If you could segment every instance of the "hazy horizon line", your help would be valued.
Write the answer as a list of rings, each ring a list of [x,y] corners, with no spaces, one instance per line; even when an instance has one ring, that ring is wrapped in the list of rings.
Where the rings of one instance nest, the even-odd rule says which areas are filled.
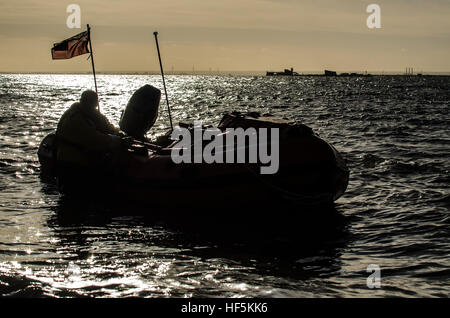
[[[265,76],[267,72],[272,72],[272,70],[262,71],[261,70],[247,71],[225,70],[221,71],[213,70],[180,70],[178,71],[168,71],[163,73],[166,75],[244,75]],[[405,71],[359,71],[351,70],[349,71],[337,72],[338,74],[349,73],[355,73],[365,75],[365,74],[376,75],[415,75],[419,74],[424,75],[439,75],[443,76],[450,75],[450,71],[432,72],[422,71],[411,74],[406,74]],[[92,74],[92,71],[84,71],[80,72],[68,71],[31,71],[27,72],[21,71],[0,71],[0,74],[47,74],[70,75],[88,75]],[[160,75],[160,71],[133,71],[96,71],[96,75]],[[324,75],[324,70],[320,71],[308,71],[298,72],[298,74],[302,76],[315,75]],[[284,70],[278,70],[274,72],[281,72]]]

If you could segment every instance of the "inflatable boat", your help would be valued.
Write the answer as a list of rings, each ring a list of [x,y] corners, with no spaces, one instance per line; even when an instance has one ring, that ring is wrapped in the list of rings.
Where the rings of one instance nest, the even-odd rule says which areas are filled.
[[[294,202],[307,205],[322,205],[331,204],[345,193],[349,179],[349,171],[342,157],[334,147],[319,137],[307,126],[253,113],[244,115],[239,113],[225,114],[217,127],[180,123],[174,131],[169,132],[158,141],[153,143],[141,137],[148,128],[148,121],[133,113],[132,106],[137,104],[130,101],[120,123],[121,129],[135,138],[122,153],[120,157],[92,169],[85,167],[72,167],[65,165],[63,169],[82,175],[81,182],[71,187],[71,179],[65,179],[55,159],[55,132],[46,136],[41,143],[38,152],[42,175],[57,183],[61,192],[70,195],[73,189],[89,189],[106,193],[108,197],[119,197],[132,201],[163,207],[192,207],[249,206],[265,205],[278,200]],[[247,132],[244,144],[234,138],[232,143],[218,144],[212,152],[216,160],[212,162],[204,158],[195,158],[196,154],[204,154],[208,143],[202,142],[198,151],[199,144],[194,134],[209,132],[209,139],[215,140],[221,136],[225,136],[234,130]],[[256,160],[248,160],[255,148],[262,148],[276,161],[276,167],[267,173],[263,173],[263,169],[268,167],[269,163]],[[178,129],[182,129],[184,134],[188,133],[192,138],[174,138],[174,132]],[[257,144],[251,142],[252,133],[256,135]],[[135,129],[138,125],[147,127],[140,130]],[[229,152],[234,150],[234,154],[226,159]],[[238,158],[239,148],[244,158]],[[180,160],[179,154],[184,156],[184,160]]]

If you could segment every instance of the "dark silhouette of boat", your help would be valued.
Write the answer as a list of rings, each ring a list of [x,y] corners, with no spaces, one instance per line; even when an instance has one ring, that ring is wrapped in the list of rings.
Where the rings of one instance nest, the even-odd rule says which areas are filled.
[[[300,74],[298,73],[293,71],[293,68],[289,69],[286,69],[282,72],[276,72],[268,71],[266,72],[266,76],[299,76]]]
[[[329,70],[325,70],[324,73],[325,76],[337,76],[337,73],[334,71]]]
[[[170,131],[155,143],[136,141],[128,148],[123,150],[122,160],[108,161],[94,167],[64,166],[62,171],[55,158],[56,146],[54,132],[46,136],[41,143],[38,152],[42,176],[56,183],[63,194],[70,195],[85,191],[106,194],[106,198],[120,197],[158,207],[217,206],[229,205],[238,206],[263,206],[274,200],[285,200],[305,205],[329,205],[342,196],[347,187],[349,179],[349,171],[344,160],[336,149],[318,136],[308,127],[302,124],[296,124],[271,117],[263,117],[255,113],[244,115],[237,113],[224,115],[217,127],[220,134],[227,134],[228,128],[255,128],[259,135],[259,128],[277,128],[279,132],[279,141],[270,139],[268,143],[279,142],[279,170],[274,174],[261,174],[260,169],[263,165],[259,163],[174,163],[171,153],[181,141],[169,139]],[[76,172],[76,181],[67,179],[61,171]],[[193,136],[194,132],[194,125],[180,123],[180,127],[186,127]],[[135,122],[147,127],[148,124],[140,119]],[[252,145],[245,143],[246,153]],[[194,153],[194,142],[188,148]]]

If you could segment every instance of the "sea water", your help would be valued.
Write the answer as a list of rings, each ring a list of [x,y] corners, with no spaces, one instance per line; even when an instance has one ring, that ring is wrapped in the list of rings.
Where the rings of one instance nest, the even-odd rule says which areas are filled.
[[[226,240],[200,231],[171,226],[163,221],[149,221],[145,213],[152,214],[150,201],[148,212],[128,206],[113,209],[98,202],[67,202],[53,185],[40,179],[40,167],[36,153],[41,139],[54,130],[61,115],[80,95],[83,90],[94,88],[90,75],[41,75],[2,74],[0,81],[0,296],[193,297],[346,297],[427,296],[448,297],[450,288],[450,189],[450,77],[435,76],[312,77],[212,76],[167,75],[168,92],[174,123],[202,120],[204,124],[216,125],[224,113],[235,111],[254,111],[306,124],[341,152],[351,171],[348,191],[335,203],[335,210],[345,220],[338,233],[328,238],[296,242],[269,236],[253,239],[235,237],[232,227]],[[101,110],[116,126],[124,108],[134,91],[146,83],[162,88],[160,76],[128,75],[98,75],[98,86]],[[163,95],[158,119],[148,137],[162,135],[168,127],[166,104]],[[380,288],[369,288],[367,279],[374,265],[380,269]],[[294,213],[303,213],[299,207]]]

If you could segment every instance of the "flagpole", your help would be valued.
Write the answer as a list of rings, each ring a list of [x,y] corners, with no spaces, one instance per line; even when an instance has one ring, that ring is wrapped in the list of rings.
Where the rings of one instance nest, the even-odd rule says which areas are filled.
[[[154,34],[157,48],[158,55],[160,66],[163,83],[166,99],[167,106],[168,108],[168,112],[170,123],[171,130],[173,130],[172,120],[171,115],[169,103],[168,98],[165,81],[163,68],[161,59],[158,41],[157,34],[158,36],[158,32],[155,31],[153,34]]]
[[[97,85],[95,69],[94,63],[94,59],[92,47],[90,32],[90,28],[89,24],[87,24],[88,38],[89,43],[90,53],[91,60],[93,73],[95,86],[95,90],[98,96],[98,94]],[[100,112],[100,107],[98,103],[98,109]]]

